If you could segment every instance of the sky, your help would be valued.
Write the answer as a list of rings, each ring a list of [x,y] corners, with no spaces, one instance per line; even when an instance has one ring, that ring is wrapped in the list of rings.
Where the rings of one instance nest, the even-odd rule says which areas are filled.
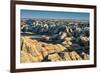
[[[90,17],[89,13],[75,12],[67,12],[53,11],[47,11],[33,10],[21,10],[21,18],[45,18],[58,19],[71,19],[84,20],[89,20],[89,15]]]

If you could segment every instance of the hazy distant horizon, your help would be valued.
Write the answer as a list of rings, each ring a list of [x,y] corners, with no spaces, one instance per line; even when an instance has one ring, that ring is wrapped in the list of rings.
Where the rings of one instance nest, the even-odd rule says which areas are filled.
[[[41,19],[66,19],[70,20],[68,19],[72,20],[70,19],[75,20],[85,20],[89,21],[90,14],[89,13],[75,12],[68,12],[54,11],[48,11],[34,10],[21,10],[21,19],[34,19],[32,18]]]
[[[62,19],[58,18],[60,19],[48,18],[36,18],[32,17],[34,18],[20,18],[23,19],[48,19],[46,20],[50,19],[53,20],[51,19],[58,20],[77,20],[84,21],[88,21],[90,20],[80,19]]]

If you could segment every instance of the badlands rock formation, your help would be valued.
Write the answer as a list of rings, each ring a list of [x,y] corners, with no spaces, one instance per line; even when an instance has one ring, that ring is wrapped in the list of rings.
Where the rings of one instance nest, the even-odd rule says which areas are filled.
[[[80,49],[76,49],[76,50],[73,48],[71,48],[72,43],[71,40],[73,39],[68,37],[64,39],[66,40],[60,44],[56,44],[41,42],[43,41],[34,40],[27,36],[22,36],[21,39],[21,55],[20,60],[21,58],[21,63],[26,63],[39,62],[54,61],[64,61],[79,60],[88,60],[89,58],[89,54],[84,51],[84,50]],[[83,37],[82,39],[84,39]],[[82,52],[80,51],[82,50]]]

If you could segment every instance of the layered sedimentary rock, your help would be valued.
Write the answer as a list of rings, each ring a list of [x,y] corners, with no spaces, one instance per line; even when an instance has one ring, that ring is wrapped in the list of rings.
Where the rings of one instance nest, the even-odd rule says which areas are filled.
[[[70,47],[71,44],[72,46],[72,41],[71,43],[72,38],[70,37],[66,37],[64,41],[63,43],[62,41],[62,45],[66,47]]]
[[[56,53],[48,55],[48,59],[52,61],[62,61],[62,58]]]
[[[61,43],[63,44],[57,44],[47,43],[40,41],[35,40],[28,37],[21,37],[21,63],[29,63],[34,62],[49,61],[64,61],[79,60],[88,60],[89,58],[89,54],[88,54],[83,51],[83,52],[82,54],[77,52],[77,51],[73,49],[74,50],[69,51],[68,48],[69,47],[72,45],[71,38],[67,37],[64,42]]]

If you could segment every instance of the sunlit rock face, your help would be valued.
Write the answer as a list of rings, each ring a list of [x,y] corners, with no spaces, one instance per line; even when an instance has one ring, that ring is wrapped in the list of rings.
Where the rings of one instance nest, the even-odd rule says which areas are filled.
[[[29,37],[21,37],[21,63],[25,63],[38,62],[53,61],[62,61],[77,60],[88,60],[89,58],[89,54],[88,54],[83,51],[82,53],[78,53],[77,50],[79,49],[75,50],[74,48],[70,48],[71,44],[72,46],[71,38],[65,38],[65,41],[60,44],[53,44],[42,42],[36,41],[38,40],[33,40]]]

